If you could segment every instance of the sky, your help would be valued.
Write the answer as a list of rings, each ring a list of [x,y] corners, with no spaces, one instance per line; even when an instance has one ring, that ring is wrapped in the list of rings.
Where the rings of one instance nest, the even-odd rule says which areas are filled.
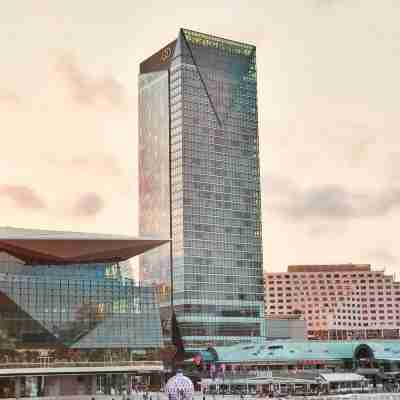
[[[114,233],[136,235],[138,230],[137,109],[138,64],[176,37],[180,27],[255,44],[257,52],[264,270],[283,271],[290,264],[367,263],[395,274],[400,263],[400,249],[397,236],[400,224],[400,2],[396,0],[329,0],[171,1],[13,0],[4,6],[0,15],[2,60],[0,64],[0,132],[2,155],[0,159],[0,225],[20,227]]]

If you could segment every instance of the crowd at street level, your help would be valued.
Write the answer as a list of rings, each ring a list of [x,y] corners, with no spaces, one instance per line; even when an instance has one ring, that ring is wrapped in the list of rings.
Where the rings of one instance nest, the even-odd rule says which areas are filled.
[[[258,394],[232,394],[226,395],[218,394],[204,394],[200,392],[196,392],[193,397],[193,400],[245,400],[270,399],[281,399],[279,400],[302,398],[306,397],[309,400],[386,400],[400,400],[400,392],[384,392],[380,389],[366,393],[353,393],[331,394],[322,393],[318,394],[311,394],[307,396],[301,393],[288,395],[283,393],[275,393],[268,397]],[[148,399],[157,400],[167,400],[167,395],[161,392],[154,392],[150,394]],[[130,396],[130,400],[143,400],[143,396],[141,397]],[[190,400],[188,399],[180,399],[183,400]]]
[[[196,392],[191,399],[178,399],[181,400],[255,400],[259,399],[278,400],[294,400],[302,398],[306,398],[308,400],[400,400],[400,393],[385,393],[380,390],[368,393],[327,394],[312,395],[305,397],[301,394],[286,395],[276,393],[274,397],[262,397],[255,394],[231,395],[227,395],[205,394],[205,398],[202,392]],[[41,400],[146,400],[168,400],[168,396],[162,392],[138,392],[127,395],[104,395],[100,394],[93,396],[86,395],[81,395],[49,397],[40,397]],[[31,398],[36,400],[39,398]],[[25,398],[23,399],[27,400],[30,398]]]
[[[400,384],[382,384],[375,387],[371,385],[355,388],[348,387],[328,389],[327,387],[317,386],[310,390],[298,389],[291,387],[280,387],[276,386],[270,390],[259,391],[253,390],[248,391],[239,389],[228,391],[210,391],[202,393],[202,400],[212,399],[212,400],[228,398],[228,399],[237,398],[243,400],[272,398],[299,397],[306,397],[308,398],[329,396],[330,397],[340,395],[366,395],[368,394],[376,396],[378,394],[397,394],[395,398],[400,400]]]

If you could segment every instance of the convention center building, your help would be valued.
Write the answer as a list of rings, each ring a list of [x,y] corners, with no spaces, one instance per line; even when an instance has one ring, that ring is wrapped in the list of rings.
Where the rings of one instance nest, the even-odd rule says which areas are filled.
[[[118,387],[128,387],[133,381],[128,379],[129,375],[162,370],[162,363],[144,362],[145,355],[160,349],[162,345],[161,326],[157,293],[152,287],[138,286],[123,266],[125,261],[146,251],[168,242],[169,240],[96,234],[20,229],[5,227],[0,230],[0,397],[76,394],[111,393]],[[64,383],[61,378],[62,373],[68,374]],[[107,364],[108,375],[101,373]]]

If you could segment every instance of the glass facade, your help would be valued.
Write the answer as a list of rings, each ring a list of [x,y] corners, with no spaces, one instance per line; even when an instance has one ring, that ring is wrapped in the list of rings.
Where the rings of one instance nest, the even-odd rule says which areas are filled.
[[[137,349],[159,348],[162,342],[158,300],[154,289],[136,286],[132,280],[121,277],[118,264],[103,264],[29,265],[4,252],[0,252],[0,335],[2,343],[13,349],[48,348],[66,347],[72,349],[110,349],[114,348]]]
[[[141,128],[139,134],[139,189],[140,193],[139,202],[139,218],[140,234],[144,236],[159,235],[163,237],[170,237],[170,199],[169,176],[169,134],[168,71],[160,71],[142,75],[139,80],[139,124]],[[150,251],[141,256],[141,267],[139,271],[139,280],[157,288],[160,301],[160,312],[163,331],[166,338],[171,335],[171,307],[171,284],[170,245],[166,244]]]
[[[147,98],[140,94],[139,111],[148,117],[139,119],[139,147],[145,146],[149,140],[149,126],[154,127],[159,119],[157,107],[162,103],[163,110],[169,104],[169,119],[151,133],[153,146],[149,151],[153,167],[148,173],[154,175],[159,173],[162,177],[154,178],[151,190],[156,193],[171,187],[171,200],[153,208],[160,219],[163,209],[171,209],[173,265],[170,280],[173,284],[173,301],[181,332],[186,343],[201,344],[216,344],[255,339],[265,335],[261,219],[257,109],[256,50],[253,46],[181,29],[173,51],[168,52],[164,48],[160,55],[166,59],[160,73],[166,76],[169,95],[162,100],[156,90],[148,89]],[[156,159],[162,152],[170,161],[169,168],[160,169]],[[146,72],[149,60],[142,64],[140,82],[155,72]],[[149,268],[146,258],[142,258],[141,270],[145,271]],[[150,232],[141,230],[141,234],[160,234],[157,230]],[[147,227],[146,215],[142,215],[141,224]],[[163,265],[159,264],[152,267],[162,273]],[[140,201],[147,192],[140,189]],[[170,221],[159,219],[168,228]],[[168,138],[170,147],[165,146]],[[140,167],[146,166],[140,160]]]

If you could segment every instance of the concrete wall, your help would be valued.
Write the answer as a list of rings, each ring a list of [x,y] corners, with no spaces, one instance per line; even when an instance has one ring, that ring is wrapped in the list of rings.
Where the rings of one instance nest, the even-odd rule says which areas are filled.
[[[299,340],[307,340],[307,324],[305,320],[297,319],[267,319],[267,337],[274,339],[283,338],[287,338]]]

